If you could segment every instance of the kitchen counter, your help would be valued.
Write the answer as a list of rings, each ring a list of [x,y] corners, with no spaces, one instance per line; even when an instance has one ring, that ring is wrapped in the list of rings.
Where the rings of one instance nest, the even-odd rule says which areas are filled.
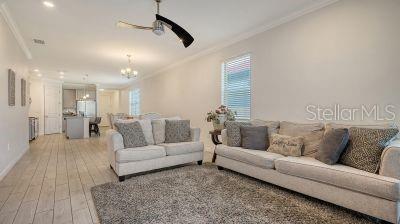
[[[89,138],[89,122],[90,118],[86,117],[78,116],[69,116],[64,118],[66,126],[65,129],[66,137],[70,139],[78,139]]]

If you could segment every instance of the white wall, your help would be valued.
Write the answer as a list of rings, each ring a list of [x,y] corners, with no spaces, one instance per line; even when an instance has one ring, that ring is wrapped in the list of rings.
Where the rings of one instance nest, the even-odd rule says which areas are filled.
[[[132,88],[141,88],[142,100],[142,112],[156,111],[168,116],[178,114],[191,120],[193,126],[202,127],[202,137],[208,148],[212,147],[208,134],[212,126],[204,120],[206,112],[220,105],[221,63],[226,59],[250,52],[252,56],[252,118],[307,122],[306,106],[310,104],[319,104],[327,107],[337,103],[350,107],[358,107],[363,104],[368,105],[381,105],[392,104],[396,106],[397,117],[400,118],[400,102],[399,98],[400,68],[400,1],[352,0],[339,1],[339,2],[291,22],[262,33],[206,56],[201,57],[156,76],[144,80],[121,92],[121,102],[127,102],[127,92]]]
[[[24,153],[28,150],[29,146],[28,140],[29,136],[28,129],[28,112],[29,102],[27,99],[27,105],[23,107],[21,105],[21,86],[20,82],[21,78],[27,79],[27,63],[25,55],[21,50],[14,37],[1,14],[0,15],[0,92],[0,113],[1,117],[0,128],[0,181]],[[12,107],[8,106],[8,69],[13,69],[16,74],[16,105]]]

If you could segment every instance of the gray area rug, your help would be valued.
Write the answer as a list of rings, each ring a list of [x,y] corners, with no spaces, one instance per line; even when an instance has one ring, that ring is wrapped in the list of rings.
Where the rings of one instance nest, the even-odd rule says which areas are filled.
[[[101,223],[105,224],[124,223],[270,223],[274,224],[287,223],[345,223],[358,224],[373,223],[373,219],[355,212],[260,181],[228,170],[218,171],[215,166],[207,165],[200,166],[194,165],[133,177],[121,183],[108,183],[91,188],[94,201]]]

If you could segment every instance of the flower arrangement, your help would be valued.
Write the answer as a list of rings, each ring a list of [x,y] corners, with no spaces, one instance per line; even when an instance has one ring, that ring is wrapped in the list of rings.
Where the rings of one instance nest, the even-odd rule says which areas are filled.
[[[224,121],[234,121],[235,119],[236,112],[234,112],[227,107],[228,106],[220,105],[215,111],[211,111],[207,113],[206,120],[208,122],[213,122],[214,128],[216,130],[221,130],[225,127],[224,123],[226,122]]]

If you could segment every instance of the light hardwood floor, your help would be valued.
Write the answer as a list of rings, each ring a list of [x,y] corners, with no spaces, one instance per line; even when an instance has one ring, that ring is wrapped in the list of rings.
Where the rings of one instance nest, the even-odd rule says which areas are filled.
[[[93,186],[117,180],[117,176],[109,166],[107,155],[104,129],[102,129],[101,137],[93,137],[89,139],[69,140],[60,134],[41,136],[30,144],[30,149],[12,169],[0,183],[0,224],[23,224],[28,223],[43,224],[52,223],[56,224],[73,223],[99,223],[90,190]],[[212,153],[205,153],[205,161],[211,161]]]
[[[81,140],[67,140],[62,134],[55,135],[41,136],[30,144],[29,150],[0,183],[0,224],[15,223],[15,224],[26,223],[55,223],[59,224],[68,223],[99,223],[90,191],[90,187],[100,184],[113,181],[117,181],[117,177],[114,172],[110,168],[107,158],[106,145],[104,136]]]

